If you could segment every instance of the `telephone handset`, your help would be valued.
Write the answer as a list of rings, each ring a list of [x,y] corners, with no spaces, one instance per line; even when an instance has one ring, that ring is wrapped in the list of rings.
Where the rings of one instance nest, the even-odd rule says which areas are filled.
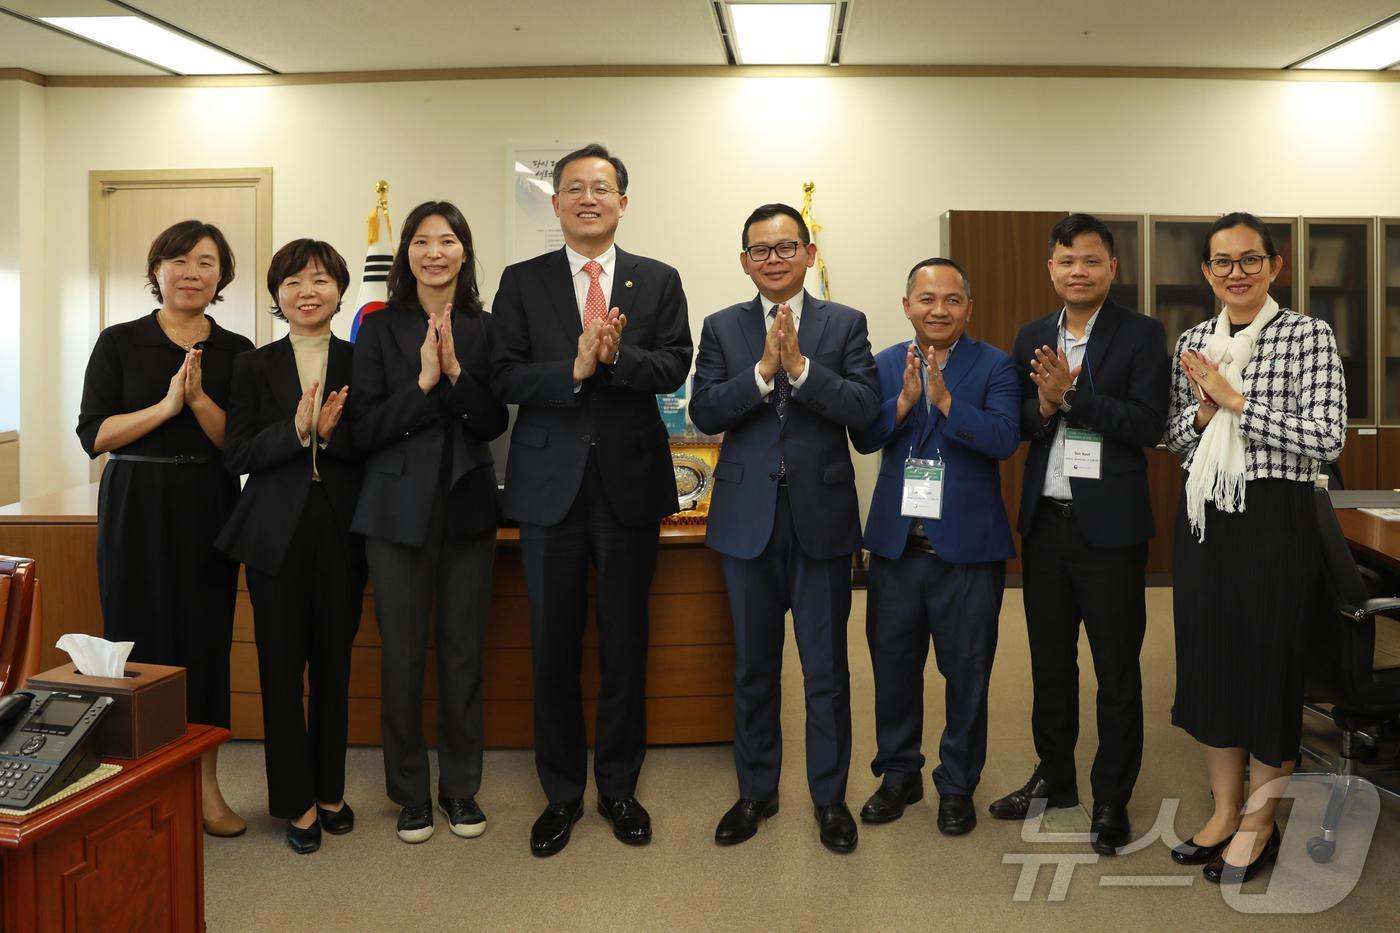
[[[96,768],[100,761],[93,742],[97,726],[114,701],[109,696],[31,689],[0,698],[0,807],[26,809],[82,778]]]

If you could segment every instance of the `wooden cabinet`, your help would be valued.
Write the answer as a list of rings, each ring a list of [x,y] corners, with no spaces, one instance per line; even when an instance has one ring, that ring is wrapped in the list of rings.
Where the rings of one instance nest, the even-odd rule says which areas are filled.
[[[1375,424],[1374,380],[1376,349],[1373,307],[1374,268],[1373,260],[1375,224],[1369,219],[1307,219],[1303,221],[1306,258],[1304,277],[1305,298],[1303,312],[1329,323],[1335,336],[1347,384],[1347,412],[1350,424]]]
[[[1213,291],[1201,272],[1201,254],[1206,234],[1215,218],[1210,217],[1154,217],[1150,220],[1152,265],[1150,272],[1150,305],[1136,309],[1159,318],[1165,327],[1168,352],[1173,352],[1181,333],[1216,314],[1218,307]]]

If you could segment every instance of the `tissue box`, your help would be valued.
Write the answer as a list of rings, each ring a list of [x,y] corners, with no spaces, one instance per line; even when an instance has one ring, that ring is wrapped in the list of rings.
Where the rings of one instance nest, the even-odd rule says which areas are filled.
[[[71,662],[28,678],[27,684],[36,688],[102,694],[114,699],[96,738],[98,753],[105,758],[138,758],[184,735],[186,728],[186,670],[182,667],[132,662],[127,662],[123,679],[81,675]]]

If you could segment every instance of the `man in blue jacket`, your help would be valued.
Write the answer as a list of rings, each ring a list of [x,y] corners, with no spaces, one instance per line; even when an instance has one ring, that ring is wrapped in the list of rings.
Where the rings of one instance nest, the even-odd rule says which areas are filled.
[[[799,211],[782,203],[756,208],[742,228],[740,264],[758,288],[757,297],[712,314],[703,323],[689,414],[702,432],[725,433],[707,525],[707,545],[720,552],[733,619],[736,662],[734,750],[741,797],[716,827],[716,843],[733,845],[753,836],[760,819],[775,815],[781,755],[780,684],[786,612],[791,608],[805,686],[807,778],[823,844],[835,852],[850,852],[857,844],[856,824],[844,802],[851,746],[850,701],[846,633],[850,604],[850,560],[860,541],[858,505],[846,430],[868,425],[878,413],[877,376],[862,312],[808,295],[803,288],[806,270],[816,262],[816,248]]]
[[[964,333],[974,308],[967,276],[955,262],[935,257],[916,264],[908,276],[903,305],[916,339],[889,347],[877,355],[882,399],[880,415],[873,425],[852,435],[862,453],[883,452],[863,543],[871,552],[867,613],[867,634],[876,688],[877,753],[871,768],[884,782],[860,811],[863,822],[882,823],[899,819],[907,805],[922,799],[923,673],[931,634],[938,668],[945,678],[946,721],[933,780],[940,796],[937,827],[947,836],[968,833],[977,823],[971,800],[986,757],[988,688],[995,650],[1007,559],[1015,554],[999,484],[999,462],[1013,455],[1019,440],[1019,387],[1009,355]]]

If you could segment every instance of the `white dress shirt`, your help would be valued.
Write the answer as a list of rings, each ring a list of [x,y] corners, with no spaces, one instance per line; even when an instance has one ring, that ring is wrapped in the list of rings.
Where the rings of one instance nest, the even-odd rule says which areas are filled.
[[[1063,417],[1057,426],[1050,450],[1042,491],[1043,496],[1061,500],[1073,499],[1070,480],[1064,473],[1064,449],[1067,424]],[[1101,306],[1091,316],[1085,325],[1082,338],[1073,338],[1064,327],[1065,313],[1063,308],[1057,326],[1058,336],[1057,346],[1064,349],[1071,370],[1083,364],[1090,336]]]
[[[582,321],[591,279],[583,267],[588,261],[596,261],[601,265],[602,271],[599,277],[599,283],[604,299],[604,315],[611,309],[611,295],[616,254],[616,247],[612,245],[603,253],[591,260],[566,245],[564,249],[570,268],[580,319]]]
[[[799,329],[805,293],[800,290],[796,295],[786,301],[795,327]],[[759,300],[764,318],[765,332],[771,329],[777,319],[774,310],[780,302],[773,302],[759,295]],[[761,395],[764,399],[774,391],[775,385],[773,380],[764,380],[759,371],[759,364],[755,363],[754,376]],[[804,355],[804,367],[801,376],[790,380],[790,388],[795,393],[805,382],[810,370],[809,359]]]

